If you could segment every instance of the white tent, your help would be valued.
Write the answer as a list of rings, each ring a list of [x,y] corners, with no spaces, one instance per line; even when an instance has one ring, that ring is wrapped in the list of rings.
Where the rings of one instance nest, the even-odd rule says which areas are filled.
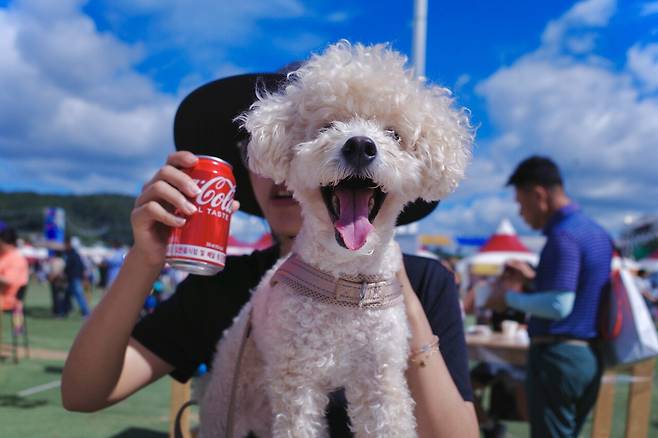
[[[644,269],[650,272],[658,272],[658,251],[655,251],[647,257],[643,259],[638,262],[639,267]]]
[[[530,252],[508,251],[493,251],[491,252],[483,252],[475,254],[468,259],[470,265],[495,265],[502,266],[507,260],[518,260],[523,261],[532,265],[536,265],[538,261],[538,255]]]
[[[527,248],[518,237],[514,228],[509,220],[505,218],[500,223],[496,231],[479,250],[479,252],[462,260],[464,270],[481,275],[496,275],[500,273],[505,262],[509,260],[518,260],[526,262],[532,265],[536,265],[538,261],[538,256]]]
[[[46,248],[31,246],[33,245],[23,245],[19,247],[20,253],[29,260],[45,260],[48,256],[48,251]]]
[[[618,255],[614,253],[611,262],[611,270],[617,270],[623,267],[630,270],[637,270],[641,267],[638,262],[632,259],[628,258],[623,258]]]

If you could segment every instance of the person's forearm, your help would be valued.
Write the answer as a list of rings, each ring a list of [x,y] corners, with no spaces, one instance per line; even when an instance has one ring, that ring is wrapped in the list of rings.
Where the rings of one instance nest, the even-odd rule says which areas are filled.
[[[530,294],[526,294],[514,292],[508,292],[505,296],[506,304],[510,307],[545,319],[558,320],[562,319],[569,315],[572,311],[575,299],[575,293],[567,291],[549,291],[547,292],[538,292]]]
[[[159,274],[162,266],[150,266],[145,264],[137,251],[133,249],[127,255],[119,273],[109,290],[86,321],[76,338],[67,358],[62,378],[62,400],[65,408],[72,410],[90,411],[99,409],[111,403],[110,397],[120,378],[128,344],[132,330],[138,318],[146,296],[150,293],[153,283]]]
[[[444,437],[479,437],[479,431],[474,409],[472,404],[464,401],[452,379],[443,359],[440,353],[435,353],[424,359],[424,366],[410,361],[406,374],[409,387],[415,403],[415,413],[419,437],[439,438]],[[411,350],[416,351],[432,339],[433,335],[427,319],[418,321],[410,321],[410,328],[412,332]]]
[[[475,311],[475,293],[473,288],[469,287],[465,296],[464,297],[462,302],[463,306],[464,313],[469,314],[473,314]]]

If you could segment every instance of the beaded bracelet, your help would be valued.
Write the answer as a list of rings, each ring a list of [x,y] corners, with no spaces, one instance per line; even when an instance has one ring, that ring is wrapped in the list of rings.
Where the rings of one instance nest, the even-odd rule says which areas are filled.
[[[425,367],[427,359],[432,355],[439,352],[439,340],[438,336],[434,335],[431,342],[426,344],[422,346],[417,350],[411,352],[409,359],[409,361],[421,367]]]

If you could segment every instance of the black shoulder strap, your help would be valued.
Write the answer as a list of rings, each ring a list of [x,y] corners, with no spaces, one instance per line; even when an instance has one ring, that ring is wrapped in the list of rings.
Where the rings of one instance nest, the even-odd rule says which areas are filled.
[[[181,427],[181,420],[183,412],[190,406],[194,405],[198,405],[198,402],[194,400],[189,400],[182,405],[179,410],[177,414],[175,419],[174,430],[174,438],[183,438]]]

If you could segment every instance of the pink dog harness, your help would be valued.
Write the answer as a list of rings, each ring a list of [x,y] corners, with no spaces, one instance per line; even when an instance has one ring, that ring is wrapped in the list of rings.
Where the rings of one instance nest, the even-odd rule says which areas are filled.
[[[360,276],[356,278],[337,278],[325,272],[319,270],[301,260],[297,254],[293,253],[278,269],[271,278],[270,285],[274,286],[279,282],[286,284],[294,291],[305,296],[330,304],[347,307],[371,309],[381,309],[391,307],[402,300],[401,286],[395,278],[386,280],[381,277],[369,276]]]

